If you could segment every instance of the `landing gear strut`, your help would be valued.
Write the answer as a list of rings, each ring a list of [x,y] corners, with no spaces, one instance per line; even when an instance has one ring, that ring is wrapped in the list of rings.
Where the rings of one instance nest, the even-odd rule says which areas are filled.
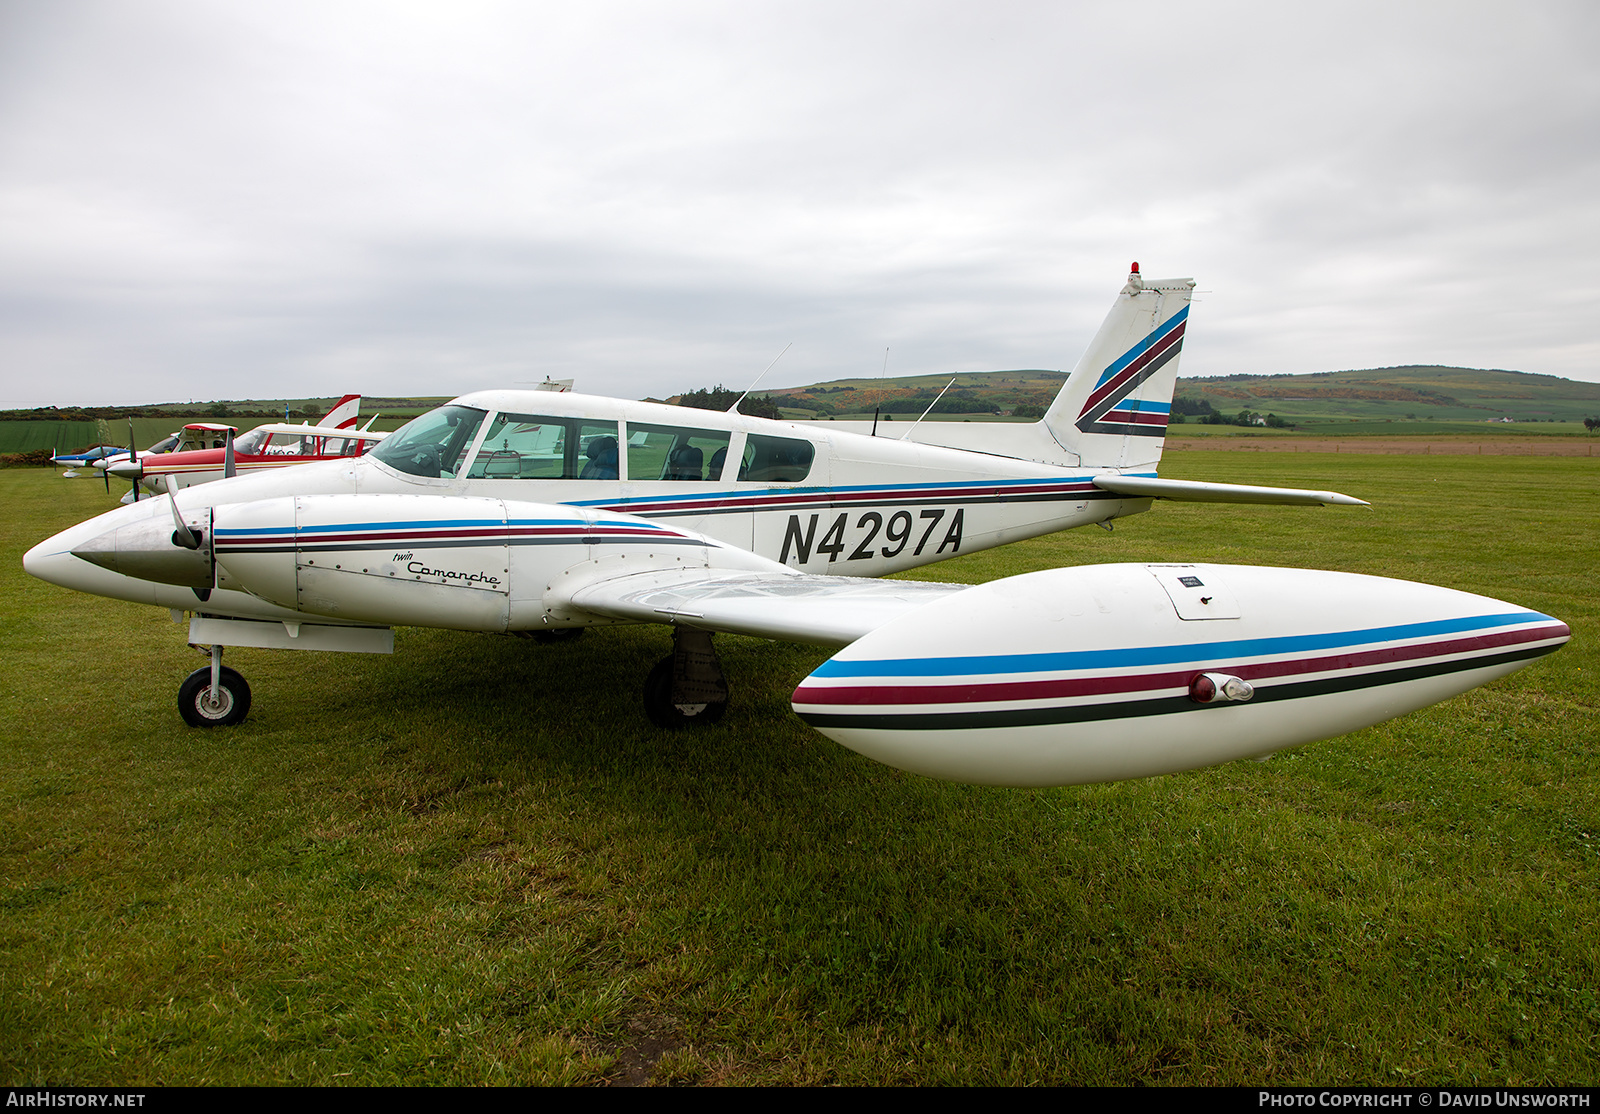
[[[673,626],[674,651],[651,668],[644,685],[645,709],[650,720],[661,728],[678,728],[693,724],[718,722],[726,710],[728,699],[728,686],[708,632],[692,628]]]
[[[180,687],[178,697],[179,712],[185,723],[192,727],[234,726],[243,721],[248,713],[251,701],[250,689],[242,676],[233,669],[221,666],[222,646],[214,645],[210,649],[211,663],[189,675]]]

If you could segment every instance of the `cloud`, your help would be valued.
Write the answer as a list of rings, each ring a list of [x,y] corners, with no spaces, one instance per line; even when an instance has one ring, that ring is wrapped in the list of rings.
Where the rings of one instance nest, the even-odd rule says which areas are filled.
[[[793,339],[773,384],[876,372],[888,346],[891,373],[1072,365],[1134,257],[1152,274],[1195,274],[1202,288],[1185,373],[1301,371],[1443,361],[1600,379],[1600,352],[1588,333],[1597,227],[1595,17],[1587,5],[1359,4],[1312,11],[1282,5],[834,4],[243,4],[154,1],[0,5],[0,405],[110,401],[345,391],[443,394],[558,375],[592,391],[643,397],[752,376]]]

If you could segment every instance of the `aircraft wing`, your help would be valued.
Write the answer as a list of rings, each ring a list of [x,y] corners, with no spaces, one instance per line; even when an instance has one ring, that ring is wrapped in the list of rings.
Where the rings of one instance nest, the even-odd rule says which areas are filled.
[[[1119,494],[1138,497],[1162,498],[1179,501],[1255,504],[1368,506],[1369,502],[1335,492],[1179,480],[1137,476],[1106,475],[1094,477],[1096,487]]]
[[[576,609],[609,618],[649,623],[678,622],[704,629],[827,646],[845,646],[910,611],[967,590],[969,585],[769,572],[727,572],[700,567],[652,571],[605,579],[577,589],[567,597]]]

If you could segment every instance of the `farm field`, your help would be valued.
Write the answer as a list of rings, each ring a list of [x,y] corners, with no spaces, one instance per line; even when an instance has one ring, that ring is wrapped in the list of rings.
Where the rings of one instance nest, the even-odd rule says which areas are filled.
[[[788,694],[826,650],[719,635],[734,700],[719,728],[672,734],[649,726],[638,697],[645,671],[670,648],[666,628],[608,628],[565,646],[405,628],[391,657],[228,651],[255,690],[250,720],[232,731],[187,731],[174,708],[177,684],[202,662],[164,611],[69,593],[26,576],[20,554],[50,533],[115,505],[98,484],[66,482],[49,469],[0,470],[8,512],[0,533],[0,1076],[13,1086],[271,1084],[1596,1084],[1600,1070],[1600,590],[1592,574],[1600,523],[1600,463],[1586,458],[1250,452],[1172,453],[1163,476],[1341,490],[1374,502],[1370,509],[1159,505],[1116,526],[1037,539],[919,570],[918,578],[973,582],[1055,566],[1108,561],[1211,561],[1339,569],[1439,583],[1539,609],[1571,625],[1572,644],[1508,679],[1391,723],[1254,762],[1107,786],[1020,791],[938,783],[872,763],[810,731],[788,711]]]
[[[1200,451],[1378,455],[1596,457],[1600,438],[1479,436],[1475,437],[1403,437],[1359,436],[1349,437],[1291,436],[1287,438],[1243,433],[1230,437],[1191,437],[1181,432],[1166,438],[1165,453]]]

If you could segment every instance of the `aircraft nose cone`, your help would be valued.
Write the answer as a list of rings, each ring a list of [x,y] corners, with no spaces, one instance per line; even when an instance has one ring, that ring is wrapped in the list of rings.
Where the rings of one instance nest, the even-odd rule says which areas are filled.
[[[120,479],[129,480],[142,478],[143,465],[139,461],[121,460],[106,466],[105,470],[112,476]]]
[[[38,579],[68,587],[74,587],[67,574],[75,563],[70,554],[61,550],[54,537],[34,546],[25,553],[23,559],[24,571]]]
[[[209,545],[203,543],[199,549],[190,549],[173,543],[173,522],[155,518],[118,527],[84,541],[70,551],[72,556],[117,573],[143,580],[194,588],[211,588],[215,579]]]

